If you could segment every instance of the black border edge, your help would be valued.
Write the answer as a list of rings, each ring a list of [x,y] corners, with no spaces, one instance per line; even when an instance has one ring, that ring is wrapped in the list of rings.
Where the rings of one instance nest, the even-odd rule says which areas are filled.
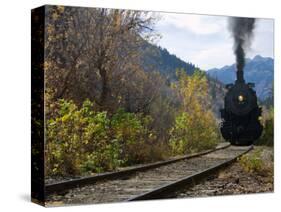
[[[45,193],[44,170],[44,65],[45,23],[45,6],[42,6],[31,10],[31,201],[38,204],[45,206]]]

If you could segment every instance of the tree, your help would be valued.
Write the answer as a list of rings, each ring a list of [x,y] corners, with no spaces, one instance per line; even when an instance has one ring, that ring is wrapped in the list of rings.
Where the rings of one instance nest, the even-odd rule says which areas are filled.
[[[208,85],[206,77],[204,73],[199,70],[195,70],[194,74],[192,76],[188,76],[183,70],[178,70],[179,83],[174,84],[174,88],[178,90],[178,94],[180,97],[182,102],[182,106],[181,110],[176,117],[174,125],[170,131],[171,138],[170,139],[170,144],[174,153],[177,154],[184,154],[190,152],[197,151],[215,146],[219,140],[219,135],[216,121],[214,116],[211,110],[210,104],[210,100],[208,94]]]
[[[54,99],[64,98],[71,99],[80,104],[87,98],[93,101],[103,109],[114,110],[121,105],[127,104],[125,96],[120,96],[120,90],[125,87],[134,87],[132,82],[139,81],[143,81],[143,78],[147,78],[140,65],[140,49],[147,40],[152,39],[153,35],[153,25],[155,20],[153,13],[147,12],[124,10],[64,7],[63,7],[52,6],[48,7],[46,25],[47,25],[45,50],[46,52],[46,59],[45,68],[47,86],[53,94]],[[138,91],[135,88],[132,93]],[[134,77],[134,81],[130,80]]]

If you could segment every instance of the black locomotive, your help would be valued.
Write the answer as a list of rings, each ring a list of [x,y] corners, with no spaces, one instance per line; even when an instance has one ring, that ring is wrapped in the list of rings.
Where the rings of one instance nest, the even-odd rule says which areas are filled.
[[[237,70],[237,79],[234,84],[230,84],[226,85],[227,91],[224,101],[224,109],[220,109],[222,121],[220,130],[222,135],[225,140],[230,142],[233,145],[239,145],[244,146],[253,144],[254,141],[260,137],[262,133],[263,127],[260,122],[261,112],[262,114],[262,108],[258,106],[256,93],[253,89],[254,85],[253,83],[245,83],[242,70]]]

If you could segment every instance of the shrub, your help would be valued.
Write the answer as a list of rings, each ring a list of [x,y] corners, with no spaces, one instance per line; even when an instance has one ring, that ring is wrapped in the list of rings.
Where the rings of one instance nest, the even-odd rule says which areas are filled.
[[[113,151],[113,145],[118,145],[111,141],[108,135],[110,121],[106,112],[93,112],[92,108],[92,104],[90,101],[86,100],[80,110],[72,101],[59,100],[59,105],[58,116],[47,121],[47,173],[52,174],[78,174],[82,170],[86,171],[90,169],[94,171],[101,171],[114,168],[117,165],[116,160],[116,152]]]
[[[201,71],[197,70],[192,76],[189,76],[182,70],[178,72],[179,82],[173,86],[178,90],[179,95],[182,100],[183,104],[182,111],[176,116],[174,125],[170,131],[170,137],[169,142],[171,147],[174,154],[184,154],[214,147],[218,143],[220,139],[217,124],[214,116],[210,109],[210,105],[208,105],[208,83],[205,75]]]
[[[219,141],[218,131],[216,127],[216,123],[211,113],[207,112],[201,115],[194,113],[195,114],[190,114],[183,112],[176,117],[175,125],[172,128],[170,132],[171,136],[170,141],[170,145],[174,154],[183,154],[200,151],[205,149],[209,149],[215,147]]]
[[[261,154],[261,150],[255,150],[251,153],[253,154],[246,154],[244,155],[238,160],[240,164],[244,169],[246,171],[252,173],[254,172],[259,173],[263,172],[264,170],[265,165],[262,159]]]
[[[80,109],[71,101],[59,100],[55,117],[47,121],[46,159],[47,175],[73,175],[91,172],[102,172],[115,169],[120,166],[142,162],[149,159],[149,150],[148,145],[155,137],[153,132],[147,127],[151,121],[150,117],[126,112],[122,109],[118,110],[115,115],[109,116],[106,111],[99,112],[95,112],[92,103],[88,100],[85,101]]]
[[[111,121],[111,125],[115,138],[118,142],[120,144],[122,161],[124,162],[124,165],[128,165],[142,162],[146,161],[150,157],[147,150],[141,151],[145,149],[145,145],[149,144],[155,137],[154,133],[148,127],[151,122],[151,118],[148,116],[144,116],[141,114],[128,113],[123,109],[119,109],[112,117]]]
[[[273,108],[271,108],[268,113],[267,117],[265,117],[264,126],[263,132],[261,137],[255,143],[256,145],[260,145],[273,146],[274,138],[274,112]]]

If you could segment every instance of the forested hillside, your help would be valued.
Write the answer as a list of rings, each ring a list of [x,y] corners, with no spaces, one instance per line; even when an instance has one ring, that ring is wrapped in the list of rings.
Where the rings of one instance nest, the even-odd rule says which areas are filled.
[[[177,78],[175,69],[181,68],[185,70],[188,75],[189,75],[193,74],[195,69],[196,69],[195,65],[191,63],[188,63],[182,60],[175,55],[170,54],[167,50],[167,49],[153,45],[147,42],[144,46],[143,57],[142,55],[143,66],[145,71],[157,70],[158,71],[170,81],[175,81]]]
[[[152,12],[147,12],[124,10],[48,6],[46,11],[45,54],[45,61],[44,66],[46,85],[45,95],[46,127],[46,171],[48,176],[59,175],[78,175],[108,171],[123,166],[160,160],[176,155],[190,153],[212,148],[221,140],[218,128],[218,120],[214,111],[218,111],[222,98],[223,87],[221,83],[209,79],[205,73],[190,63],[186,63],[164,49],[154,46],[151,41],[155,35],[153,28],[157,20]]]
[[[167,82],[169,84],[172,82],[178,81],[178,77],[176,73],[176,70],[180,69],[184,71],[188,75],[192,75],[196,69],[200,69],[190,62],[186,62],[182,60],[175,55],[169,53],[166,49],[152,44],[145,41],[144,47],[142,53],[142,62],[144,70],[148,72],[155,71],[160,73],[164,78]],[[212,109],[218,119],[220,116],[220,110],[223,106],[223,103],[225,91],[225,85],[220,81],[215,78],[210,77],[206,76],[208,81],[208,87]],[[201,72],[204,73],[206,72]]]

